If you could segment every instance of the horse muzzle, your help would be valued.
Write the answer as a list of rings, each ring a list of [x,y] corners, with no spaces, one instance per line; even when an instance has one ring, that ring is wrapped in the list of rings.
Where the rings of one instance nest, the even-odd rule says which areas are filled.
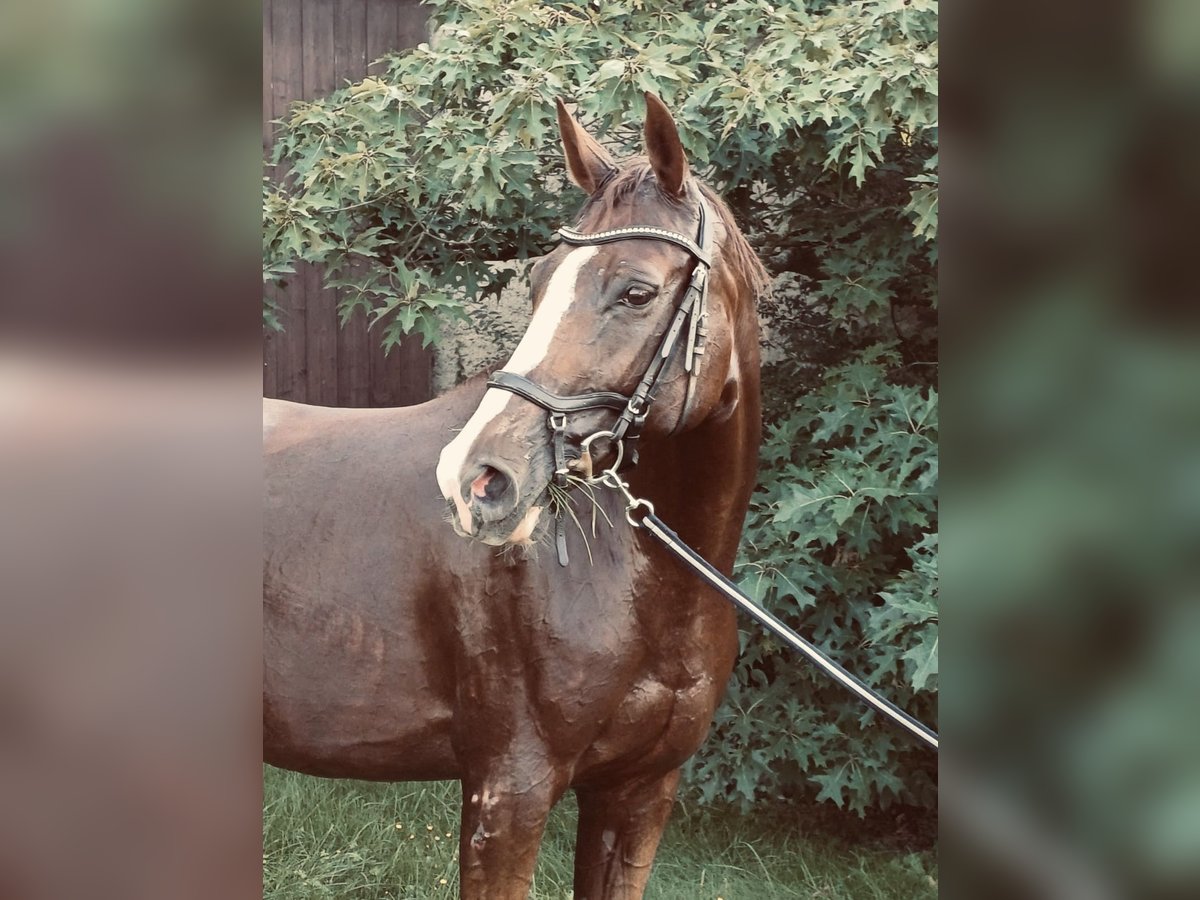
[[[543,434],[531,435],[516,440],[511,432],[505,435],[486,434],[477,436],[467,447],[450,445],[444,450],[438,473],[439,488],[452,507],[450,519],[458,535],[491,545],[526,544],[532,541],[543,509],[547,506],[546,489],[553,473],[552,459]]]
[[[477,474],[468,474],[460,484],[459,493],[465,500],[479,524],[487,525],[504,522],[515,511],[520,496],[515,476],[498,460],[495,464],[484,463],[476,467]]]

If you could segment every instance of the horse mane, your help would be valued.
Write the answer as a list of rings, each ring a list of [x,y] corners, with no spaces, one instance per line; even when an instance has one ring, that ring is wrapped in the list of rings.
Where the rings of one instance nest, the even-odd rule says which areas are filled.
[[[766,293],[771,281],[769,274],[746,239],[732,212],[722,198],[710,187],[693,176],[690,180],[715,212],[724,227],[726,238],[721,247],[721,259],[731,270],[733,275],[748,287],[753,302]],[[580,218],[598,207],[608,211],[625,202],[645,185],[652,185],[659,198],[667,205],[679,207],[682,201],[678,198],[664,194],[659,190],[653,170],[646,158],[636,158],[629,161],[603,183],[597,192],[590,197],[581,212]]]

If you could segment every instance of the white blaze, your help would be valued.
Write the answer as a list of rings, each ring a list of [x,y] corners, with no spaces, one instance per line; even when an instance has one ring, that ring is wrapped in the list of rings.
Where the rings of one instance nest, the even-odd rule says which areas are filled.
[[[528,328],[504,369],[517,374],[526,375],[544,359],[562,321],[575,298],[578,276],[583,265],[595,255],[598,247],[578,247],[568,254],[553,273],[544,297],[534,314]],[[477,409],[459,433],[442,451],[436,471],[438,485],[444,497],[454,501],[462,529],[469,533],[473,531],[470,512],[461,494],[460,487],[463,467],[476,441],[488,423],[503,413],[513,396],[510,392],[496,389],[487,389]]]
[[[599,250],[596,246],[577,247],[569,253],[555,271],[547,287],[546,295],[534,314],[528,328],[504,369],[525,376],[544,359],[562,321],[576,296],[577,281],[580,270]]]

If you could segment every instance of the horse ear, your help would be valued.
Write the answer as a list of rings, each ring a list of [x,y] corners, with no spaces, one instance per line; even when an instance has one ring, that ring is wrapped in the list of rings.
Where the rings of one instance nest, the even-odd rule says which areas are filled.
[[[645,94],[647,109],[644,131],[647,156],[661,189],[670,196],[681,197],[688,172],[688,165],[675,123],[668,109],[656,95],[648,91]]]
[[[617,168],[611,156],[575,119],[568,111],[562,99],[558,97],[556,101],[558,123],[567,165],[567,171],[571,181],[590,195],[595,193],[599,186]]]

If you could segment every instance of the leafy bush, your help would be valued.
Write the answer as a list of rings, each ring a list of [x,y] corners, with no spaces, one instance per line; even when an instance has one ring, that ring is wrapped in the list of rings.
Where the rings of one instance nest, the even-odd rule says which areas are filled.
[[[938,657],[936,556],[937,398],[932,390],[889,383],[884,366],[872,356],[829,370],[821,387],[801,398],[794,411],[770,427],[761,455],[760,482],[748,519],[739,569],[740,583],[751,596],[779,614],[865,681],[926,722],[934,720]],[[689,766],[702,797],[749,803],[762,794],[794,794],[800,786],[818,787],[817,797],[863,812],[870,803],[886,805],[897,798],[929,805],[935,802],[930,755],[816,670],[799,662],[792,650],[758,634],[744,635],[737,670],[711,740]]]
[[[770,326],[763,392],[769,422],[759,487],[750,513],[740,577],[753,594],[922,719],[932,720],[936,695],[936,375],[935,302],[937,207],[937,15],[934,0],[883,0],[786,2],[545,4],[531,0],[437,0],[432,43],[388,60],[386,71],[320,100],[297,104],[281,128],[274,157],[288,173],[283,182],[264,181],[264,278],[277,281],[299,260],[318,263],[342,293],[342,316],[362,306],[388,347],[408,331],[436,341],[439,321],[478,315],[516,272],[493,261],[526,259],[551,247],[553,230],[583,199],[565,186],[554,118],[554,97],[571,97],[584,124],[621,154],[639,146],[644,90],[656,91],[673,111],[694,169],[727,198],[778,283],[760,309]],[[750,633],[714,738],[690,766],[691,784],[701,797],[751,802],[761,796],[817,796],[860,811],[895,800],[931,804],[932,759],[760,635]]]

